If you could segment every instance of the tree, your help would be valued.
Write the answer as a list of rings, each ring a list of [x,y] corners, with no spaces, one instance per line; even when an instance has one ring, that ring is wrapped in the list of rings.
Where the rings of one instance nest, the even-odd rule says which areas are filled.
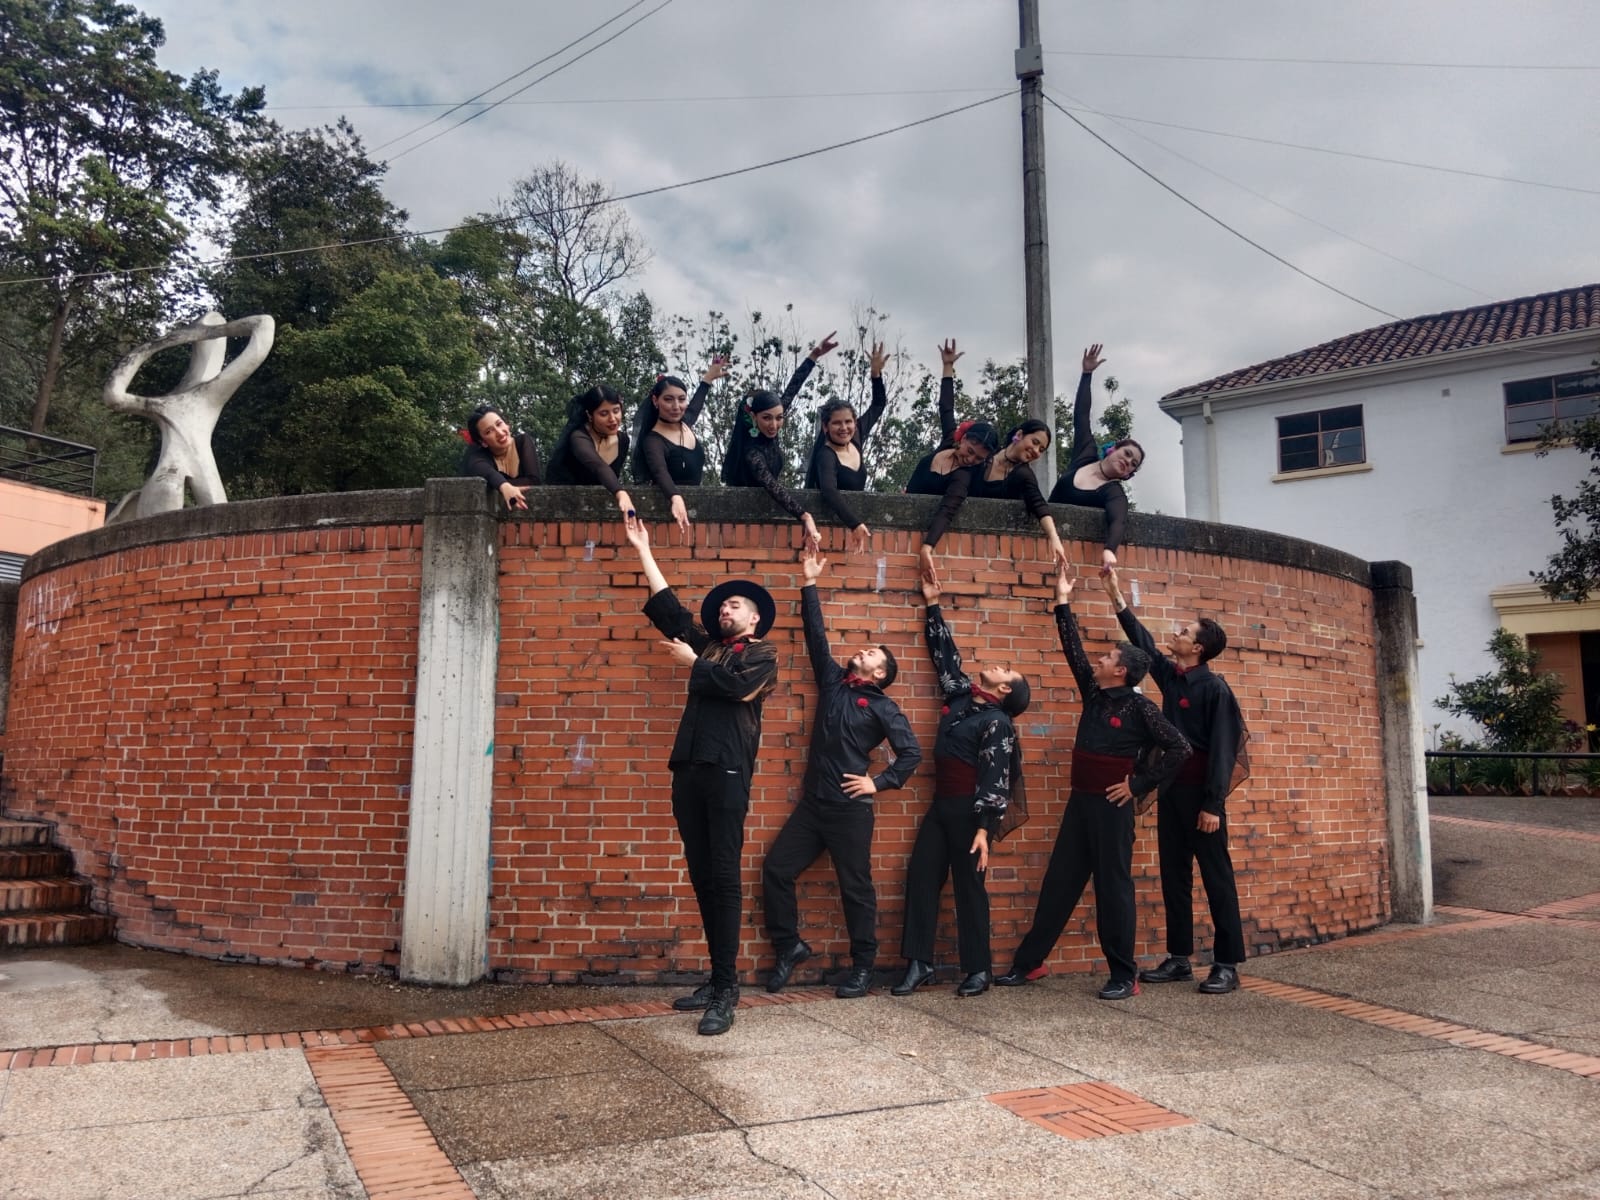
[[[1544,570],[1531,574],[1553,600],[1583,603],[1600,585],[1600,418],[1591,417],[1575,424],[1555,424],[1544,429],[1538,454],[1542,457],[1555,447],[1570,444],[1591,459],[1591,467],[1571,499],[1555,494],[1550,498],[1555,523],[1562,540],[1561,548],[1550,558]]]
[[[530,248],[528,266],[538,282],[572,304],[590,305],[640,270],[650,260],[648,250],[631,225],[626,212],[611,199],[611,191],[603,182],[585,178],[560,160],[539,167],[514,183],[510,200],[504,206],[504,216],[514,219],[516,229],[527,238]]]
[[[1581,741],[1581,731],[1575,731],[1561,715],[1560,701],[1565,685],[1558,675],[1538,670],[1539,656],[1517,635],[1501,628],[1492,635],[1487,647],[1497,666],[1494,671],[1461,683],[1452,673],[1449,694],[1434,703],[1452,715],[1470,718],[1487,732],[1487,749],[1509,751],[1553,751],[1574,749],[1575,734]]]
[[[215,72],[200,70],[188,81],[157,66],[156,53],[165,42],[162,23],[114,0],[4,0],[0,5],[0,266],[9,276],[35,279],[40,358],[29,422],[34,433],[44,431],[73,321],[92,328],[103,315],[159,297],[165,271],[182,258],[192,222],[204,206],[219,201],[236,165],[239,138],[257,126],[264,96],[258,87],[230,96],[220,90]],[[140,273],[114,281],[90,276],[131,269]]]

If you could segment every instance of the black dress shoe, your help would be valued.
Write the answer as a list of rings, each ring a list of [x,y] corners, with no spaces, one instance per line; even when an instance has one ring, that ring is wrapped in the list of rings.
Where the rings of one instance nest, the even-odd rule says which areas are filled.
[[[993,982],[993,977],[990,971],[985,970],[968,974],[956,990],[957,997],[972,997],[982,994],[987,991]]]
[[[918,960],[909,960],[907,966],[906,973],[900,982],[891,988],[891,995],[898,996],[909,995],[919,987],[933,980],[935,972],[931,964]]]
[[[837,987],[835,993],[838,998],[851,999],[864,997],[869,993],[872,969],[867,967],[853,967],[845,978]]]
[[[1219,963],[1213,965],[1207,979],[1197,987],[1197,991],[1207,994],[1224,994],[1237,990],[1239,986],[1239,977],[1235,966]]]
[[[774,969],[766,984],[766,990],[770,993],[779,993],[785,987],[794,969],[810,957],[813,950],[801,939],[795,943],[787,952],[778,955]]]
[[[1145,982],[1160,983],[1192,980],[1194,976],[1190,962],[1186,957],[1176,956],[1169,956],[1156,968],[1140,970],[1138,975],[1139,980]]]
[[[1006,974],[996,977],[993,982],[996,986],[1012,987],[1021,986],[1035,981],[1046,976],[1048,972],[1045,967],[1039,966],[1027,971],[1023,971],[1017,968]]]
[[[1139,994],[1139,987],[1137,981],[1131,979],[1122,981],[1111,980],[1098,991],[1098,998],[1104,1000],[1121,1000],[1128,999]]]
[[[731,988],[717,989],[698,1024],[698,1034],[710,1036],[720,1035],[728,1031],[734,1022],[734,1012],[739,1000],[739,990],[736,986]]]
[[[693,993],[675,998],[672,1002],[672,1007],[679,1011],[697,1011],[706,1009],[711,1004],[713,996],[713,987],[708,981],[697,988]]]

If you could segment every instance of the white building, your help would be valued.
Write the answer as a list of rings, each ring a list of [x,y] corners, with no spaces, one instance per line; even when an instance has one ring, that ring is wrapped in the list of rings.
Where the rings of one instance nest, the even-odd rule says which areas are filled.
[[[1422,644],[1420,654],[1425,724],[1460,725],[1430,703],[1446,693],[1451,674],[1468,679],[1492,668],[1485,646],[1497,626],[1528,635],[1548,668],[1567,678],[1567,715],[1583,724],[1600,716],[1600,596],[1583,605],[1550,603],[1530,577],[1561,544],[1549,502],[1553,493],[1571,497],[1592,462],[1571,447],[1536,455],[1540,427],[1553,419],[1600,415],[1600,284],[1382,325],[1172,392],[1159,405],[1182,426],[1186,506],[1189,517],[1272,530],[1333,546],[1372,560],[1401,559],[1413,568]]]

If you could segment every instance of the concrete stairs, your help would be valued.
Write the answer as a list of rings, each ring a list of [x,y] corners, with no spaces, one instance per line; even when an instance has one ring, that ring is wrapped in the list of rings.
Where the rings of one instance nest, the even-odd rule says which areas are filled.
[[[0,816],[0,949],[90,943],[109,938],[114,924],[110,917],[94,913],[89,906],[90,886],[73,876],[71,856],[52,842],[53,826],[47,822]]]

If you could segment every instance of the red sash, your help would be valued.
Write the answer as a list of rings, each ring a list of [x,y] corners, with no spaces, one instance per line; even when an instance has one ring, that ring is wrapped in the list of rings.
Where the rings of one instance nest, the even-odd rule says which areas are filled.
[[[1122,782],[1133,774],[1136,761],[1131,757],[1102,755],[1078,750],[1072,752],[1071,775],[1071,789],[1075,791],[1102,792],[1114,784]]]

